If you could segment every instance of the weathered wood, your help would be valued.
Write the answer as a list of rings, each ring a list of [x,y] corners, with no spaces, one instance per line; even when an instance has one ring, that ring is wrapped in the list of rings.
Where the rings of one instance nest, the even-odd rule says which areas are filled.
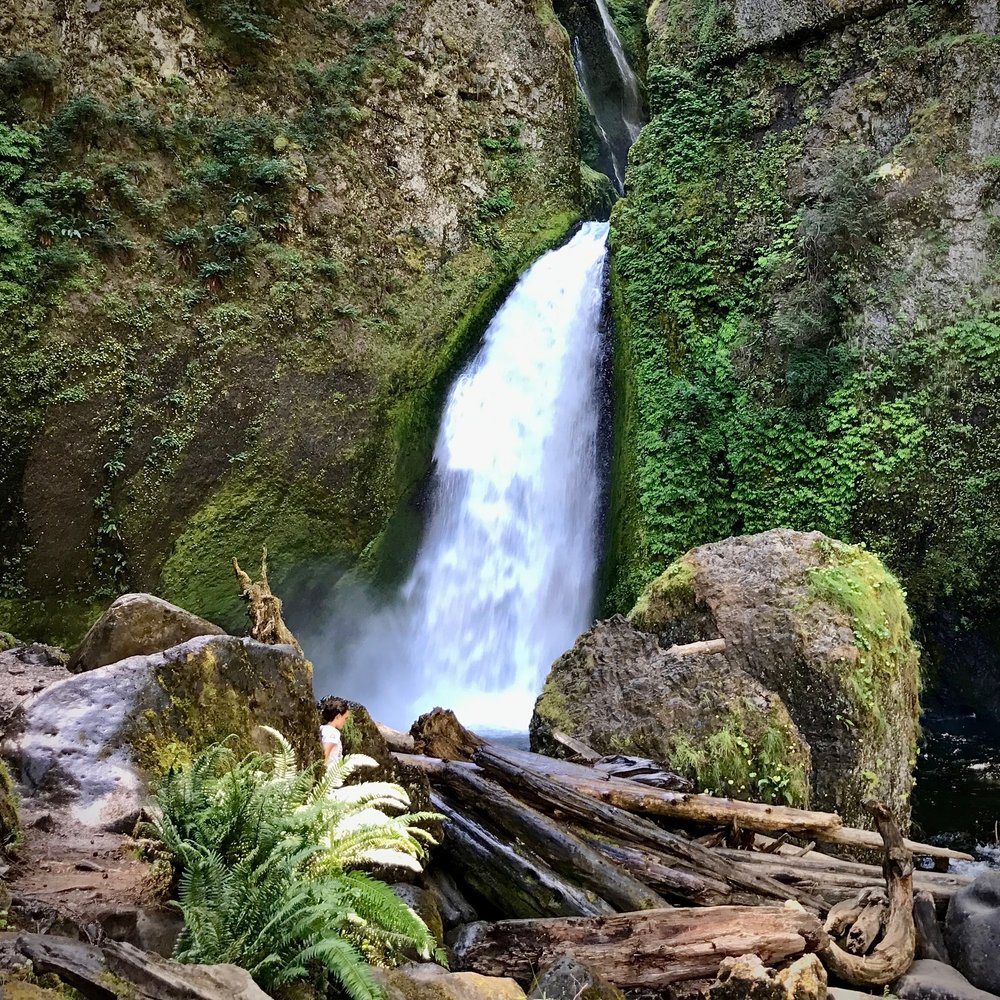
[[[821,953],[821,958],[830,972],[849,984],[868,987],[886,985],[905,973],[913,961],[915,949],[915,931],[913,917],[913,859],[890,812],[884,804],[870,800],[865,804],[873,816],[884,844],[883,872],[886,881],[889,910],[884,936],[871,954],[866,956],[852,955],[831,941]]]
[[[415,750],[415,740],[409,733],[405,733],[379,723],[375,722],[376,727],[386,743],[390,751],[413,754]]]
[[[745,868],[766,874],[778,881],[824,899],[830,905],[855,896],[861,890],[867,888],[884,888],[885,882],[880,868],[874,865],[867,865],[813,852],[800,857],[792,853],[765,854],[758,852],[718,849],[719,856]],[[930,895],[938,912],[943,914],[953,896],[972,881],[969,877],[954,874],[929,871],[914,871],[914,888]]]
[[[873,947],[885,928],[889,913],[888,900],[884,892],[869,899],[848,931],[845,949],[851,954],[861,956],[866,955]]]
[[[619,754],[603,757],[593,763],[593,769],[597,772],[615,778],[621,778],[641,784],[674,791],[691,792],[694,787],[693,783],[679,774],[668,770],[651,760]]]
[[[842,820],[835,814],[655,789],[624,779],[603,777],[590,768],[521,751],[486,744],[477,751],[475,761],[485,767],[487,761],[502,761],[560,784],[590,798],[633,812],[669,818],[678,821],[766,832],[815,833],[825,831],[831,834],[841,826]]]
[[[267,575],[267,550],[265,546],[262,550],[260,580],[255,582],[240,567],[235,557],[232,565],[241,590],[241,597],[247,605],[247,614],[250,624],[249,634],[251,638],[266,644],[290,645],[301,655],[303,651],[296,638],[284,623],[282,615],[282,601],[271,592]]]
[[[443,766],[434,777],[436,786],[446,788],[452,800],[466,809],[478,812],[489,829],[502,832],[545,862],[550,868],[583,888],[591,891],[621,911],[663,908],[669,905],[662,897],[617,865],[609,861],[577,836],[514,797],[501,786],[475,770],[450,763]]]
[[[577,828],[579,835],[605,857],[629,871],[633,876],[671,901],[698,906],[736,905],[740,904],[753,905],[760,900],[761,896],[736,891],[723,879],[693,872],[689,869],[670,864],[663,856],[651,851],[614,841],[609,838],[600,838]]]
[[[656,910],[592,919],[505,921],[493,924],[476,923],[463,928],[452,943],[453,967],[492,976],[509,976],[527,983],[535,971],[567,952],[621,988],[663,988],[671,984],[715,976],[723,958],[751,953],[759,955],[769,965],[822,949],[828,940],[816,917],[796,907],[762,906]]]
[[[684,644],[675,644],[668,648],[667,653],[680,657],[695,655],[707,655],[726,652],[726,641],[723,637],[709,640],[700,641]]]
[[[650,820],[583,794],[561,782],[552,780],[533,767],[523,767],[507,753],[498,753],[494,746],[486,745],[476,752],[476,760],[486,772],[510,790],[543,804],[547,812],[554,810],[582,821],[591,829],[642,847],[648,847],[671,858],[676,864],[697,873],[717,878],[743,891],[755,894],[761,901],[794,898],[808,908],[818,912],[826,907],[822,901],[765,877],[722,861],[713,851],[661,828]]]
[[[824,842],[857,849],[881,850],[883,845],[877,832],[845,827],[834,830],[817,830],[811,832],[815,839]],[[975,859],[970,854],[939,846],[903,839],[901,845],[913,855],[942,859],[971,861]]]
[[[553,740],[570,751],[575,756],[585,763],[592,764],[601,758],[601,754],[594,750],[582,741],[559,730],[553,730],[551,734]]]
[[[416,753],[451,761],[471,761],[476,749],[485,743],[481,738],[462,726],[453,711],[440,708],[436,708],[422,715],[411,725],[410,734],[414,739]]]
[[[524,918],[562,916],[591,916],[614,913],[613,908],[605,901],[570,883],[528,852],[503,841],[460,811],[453,802],[434,792],[431,797],[433,808],[445,816],[444,837],[440,850],[448,858],[450,872],[502,914],[513,914]]]

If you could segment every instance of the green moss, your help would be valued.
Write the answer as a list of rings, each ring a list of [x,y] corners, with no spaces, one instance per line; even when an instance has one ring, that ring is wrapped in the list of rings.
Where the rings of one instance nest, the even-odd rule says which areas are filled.
[[[581,202],[583,217],[590,219],[608,219],[617,198],[613,184],[607,175],[593,169],[585,162],[581,162],[580,166],[581,180]]]
[[[44,642],[70,650],[74,648],[87,631],[105,609],[107,603],[76,596],[69,596],[35,600],[20,598],[0,598],[0,622],[7,626],[20,642]]]
[[[683,558],[676,561],[644,589],[636,605],[629,613],[629,617],[638,628],[651,632],[657,632],[663,623],[678,620],[691,621],[694,617],[696,601],[695,584],[696,570],[692,560]]]
[[[5,761],[0,760],[0,852],[15,852],[22,842],[22,832],[18,806],[18,798],[14,786],[13,779],[8,766]]]
[[[737,706],[728,706],[728,713],[718,724],[697,733],[678,733],[672,737],[669,765],[680,773],[694,780],[700,789],[708,793],[741,799],[805,807],[809,798],[809,761],[804,758],[798,740],[792,738],[775,712],[762,719],[756,719],[752,728],[747,725],[748,714]]]
[[[850,618],[859,655],[856,663],[845,668],[844,683],[856,703],[859,724],[884,730],[888,718],[898,718],[900,693],[914,688],[909,679],[919,676],[918,652],[911,638],[912,624],[901,587],[876,557],[861,547],[824,541],[818,544],[826,557],[825,565],[808,570],[809,586],[814,598],[846,612]],[[908,707],[911,718],[916,719],[920,711],[915,696]]]

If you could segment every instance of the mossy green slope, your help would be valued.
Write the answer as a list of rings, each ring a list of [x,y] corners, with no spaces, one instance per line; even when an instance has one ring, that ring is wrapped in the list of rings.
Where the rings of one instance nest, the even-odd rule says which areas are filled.
[[[7,449],[0,487],[0,609],[8,626],[29,638],[70,638],[101,598],[128,589],[154,590],[230,627],[240,620],[236,591],[227,581],[232,556],[252,562],[267,541],[276,585],[297,565],[319,559],[347,566],[382,530],[416,476],[441,379],[474,338],[487,308],[530,260],[564,234],[577,216],[580,182],[575,137],[575,89],[566,39],[545,2],[533,7],[507,2],[468,12],[452,0],[411,7],[380,2],[237,0],[223,4],[130,2],[59,12],[45,3],[17,5],[0,16],[0,308],[7,333],[0,345],[0,433]]]
[[[904,582],[917,618],[925,623],[946,607],[970,616],[992,616],[997,579],[993,552],[1000,537],[1000,482],[997,471],[1000,327],[996,230],[998,144],[992,125],[1000,107],[993,83],[1000,68],[1000,45],[968,5],[921,2],[874,15],[849,2],[841,11],[815,4],[815,23],[796,23],[802,10],[777,4],[760,37],[748,28],[744,3],[660,3],[650,15],[649,123],[632,152],[627,195],[612,217],[618,401],[608,610],[628,609],[645,583],[693,544],[776,526],[821,530],[834,537],[866,541]]]

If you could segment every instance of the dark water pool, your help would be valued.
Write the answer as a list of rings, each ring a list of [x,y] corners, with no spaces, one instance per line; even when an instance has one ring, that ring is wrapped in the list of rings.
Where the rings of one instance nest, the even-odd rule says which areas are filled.
[[[978,859],[977,867],[984,865],[1000,868],[1000,731],[996,725],[987,725],[969,713],[936,709],[925,713],[922,720],[924,738],[918,763],[913,801],[914,834],[917,838],[971,853]],[[953,863],[953,870],[967,867],[969,863]]]

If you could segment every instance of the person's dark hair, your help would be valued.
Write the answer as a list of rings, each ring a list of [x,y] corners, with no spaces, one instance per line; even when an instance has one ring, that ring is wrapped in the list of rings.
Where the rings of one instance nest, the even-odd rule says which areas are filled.
[[[349,703],[344,699],[333,697],[326,697],[320,701],[319,708],[322,721],[325,724],[332,722],[334,718],[349,711]]]

